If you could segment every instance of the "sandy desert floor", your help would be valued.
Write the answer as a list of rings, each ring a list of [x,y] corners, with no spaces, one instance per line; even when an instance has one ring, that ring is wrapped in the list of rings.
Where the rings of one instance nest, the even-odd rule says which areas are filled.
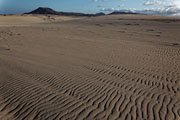
[[[180,120],[180,26],[180,19],[176,18],[161,17],[157,17],[141,15],[112,15],[99,17],[83,18],[31,15],[14,15],[12,16],[0,16],[0,119],[5,120],[75,120],[125,120]]]

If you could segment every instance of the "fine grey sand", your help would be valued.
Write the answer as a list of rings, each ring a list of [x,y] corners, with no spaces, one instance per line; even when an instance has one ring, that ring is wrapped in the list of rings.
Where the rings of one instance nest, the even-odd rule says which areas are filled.
[[[0,119],[5,120],[100,120],[180,120],[180,26],[180,18],[159,17],[142,15],[112,15],[97,17],[74,17],[52,16],[49,17],[40,15],[14,15],[12,16],[0,16]]]

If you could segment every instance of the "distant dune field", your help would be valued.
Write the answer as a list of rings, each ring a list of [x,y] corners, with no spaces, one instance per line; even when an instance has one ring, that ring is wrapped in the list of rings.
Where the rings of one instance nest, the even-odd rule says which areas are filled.
[[[50,15],[29,15],[23,14],[25,15],[4,15],[6,16],[1,15],[0,18],[0,26],[27,26],[27,25],[31,26],[33,24],[38,24],[53,22],[57,22],[57,21],[59,22],[71,20],[76,19],[81,19],[77,17],[64,16]]]
[[[98,17],[68,17],[48,15],[47,16],[39,15],[10,15],[8,16],[0,16],[0,119],[5,120],[180,120],[180,22],[180,18],[175,18],[139,15],[110,15]]]

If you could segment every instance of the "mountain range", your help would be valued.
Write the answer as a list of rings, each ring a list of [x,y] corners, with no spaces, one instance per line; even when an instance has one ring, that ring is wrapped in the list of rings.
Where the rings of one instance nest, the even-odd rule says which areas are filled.
[[[40,7],[28,13],[24,13],[27,14],[48,14],[57,15],[72,16],[90,16],[88,17],[95,16],[101,16],[106,15],[106,14],[102,12],[94,14],[86,14],[82,13],[68,12],[59,12],[54,10],[50,8],[44,7]],[[119,14],[136,14],[138,13],[134,13],[129,11],[128,12],[124,11],[124,12],[119,11],[115,11],[111,13],[110,14],[110,15]]]

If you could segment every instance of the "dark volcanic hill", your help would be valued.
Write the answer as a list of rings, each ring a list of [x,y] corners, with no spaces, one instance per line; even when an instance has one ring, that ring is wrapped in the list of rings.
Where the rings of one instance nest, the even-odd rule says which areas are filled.
[[[24,13],[27,14],[48,14],[57,15],[72,16],[96,16],[96,14],[87,14],[81,13],[67,12],[58,12],[50,8],[42,7],[41,7],[37,8],[37,9],[32,11],[28,13]]]
[[[94,14],[97,16],[100,16],[107,15],[102,12]]]
[[[26,14],[56,14],[54,15],[59,14],[58,12],[50,8],[46,8],[41,7],[37,8],[37,9],[32,11]]]
[[[133,12],[127,11],[129,12],[125,11],[115,11],[111,13],[110,14],[110,15],[121,14],[138,14]]]

